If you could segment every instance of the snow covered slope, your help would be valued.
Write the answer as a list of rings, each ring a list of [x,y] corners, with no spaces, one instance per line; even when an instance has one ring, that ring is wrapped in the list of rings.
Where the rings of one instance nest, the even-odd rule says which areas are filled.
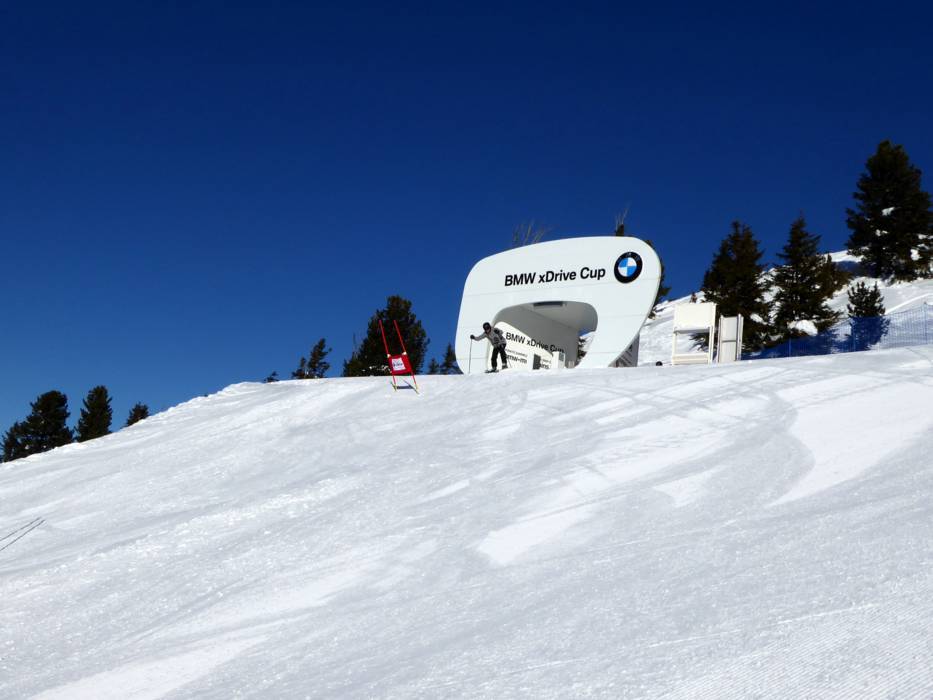
[[[774,697],[932,697],[933,685],[933,347],[708,367],[576,371],[422,378],[423,395],[392,391],[384,378],[234,385],[214,396],[194,400],[106,438],[0,466],[0,538],[40,515],[47,522],[0,553],[0,698],[133,698],[596,697],[619,698]]]
[[[924,304],[933,304],[933,279],[921,279],[908,282],[895,282],[889,283],[863,274],[858,259],[844,251],[829,254],[835,262],[853,275],[850,283],[865,282],[869,287],[878,284],[888,314],[906,311]],[[657,360],[670,363],[674,307],[691,301],[689,296],[663,302],[656,309],[656,317],[647,321],[640,335],[639,365],[654,365]],[[848,302],[848,286],[837,292],[828,303],[829,307],[845,316]],[[769,277],[774,273],[772,268],[763,274]],[[703,301],[703,293],[698,291],[697,298]],[[765,297],[769,298],[773,293],[773,287]]]
[[[909,282],[893,282],[889,283],[863,274],[858,259],[844,251],[829,254],[834,262],[851,272],[853,276],[851,283],[863,282],[869,286],[877,284],[882,294],[887,314],[905,311],[926,303],[933,303],[933,279],[920,279]],[[845,289],[838,292],[829,303],[830,308],[845,314],[848,297]]]

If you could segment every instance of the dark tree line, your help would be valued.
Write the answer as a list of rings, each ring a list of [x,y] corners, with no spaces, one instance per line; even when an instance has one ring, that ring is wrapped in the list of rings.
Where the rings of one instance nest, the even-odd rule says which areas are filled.
[[[346,377],[385,375],[389,373],[385,345],[379,325],[380,320],[385,330],[385,338],[391,354],[396,355],[403,352],[393,323],[397,322],[412,367],[416,373],[421,371],[426,357],[429,341],[422,325],[412,310],[412,301],[397,295],[387,297],[385,307],[376,310],[370,318],[361,342],[354,342],[354,348],[349,358],[343,362],[342,375]],[[300,357],[298,367],[291,372],[291,379],[315,379],[325,377],[331,366],[327,358],[332,349],[327,346],[326,338],[321,337],[311,348],[307,357]],[[431,366],[456,368],[456,360],[452,348],[448,347],[448,352],[441,366],[434,359]],[[278,372],[272,372],[264,379],[265,384],[279,381]]]
[[[68,427],[67,422],[70,415],[67,396],[56,390],[43,393],[30,404],[30,413],[24,420],[15,422],[3,436],[2,461],[6,462],[44,452],[76,441],[83,442],[110,434],[112,419],[111,397],[105,386],[96,386],[90,390],[84,400],[78,421],[74,430]],[[129,426],[149,416],[149,408],[144,404],[138,403],[131,409],[125,425]]]
[[[389,296],[384,308],[376,310],[368,322],[367,329],[362,341],[354,349],[349,359],[344,362],[343,373],[344,377],[384,375],[389,375],[388,363],[383,336],[379,326],[380,320],[385,330],[385,338],[391,354],[396,355],[401,354],[402,350],[395,331],[394,322],[398,323],[399,331],[404,341],[412,368],[416,373],[420,372],[424,362],[429,342],[427,335],[421,323],[412,311],[412,302],[399,296]]]
[[[440,363],[434,357],[430,361],[427,374],[435,375],[457,375],[462,373],[457,363],[454,349],[452,344],[448,344],[445,351],[443,359]]]
[[[820,236],[810,232],[802,215],[791,224],[787,240],[771,279],[765,278],[761,247],[748,224],[733,221],[731,233],[723,240],[703,278],[703,291],[707,300],[716,302],[722,315],[742,314],[745,318],[744,346],[751,350],[826,330],[841,318],[826,305],[835,292],[849,284],[850,276],[819,251]],[[852,233],[847,244],[850,253],[858,257],[864,269],[874,276],[894,280],[907,280],[933,276],[933,214],[930,210],[930,196],[921,188],[921,171],[912,165],[903,147],[884,140],[867,162],[865,173],[858,179],[855,208],[847,210],[847,223]],[[847,312],[859,347],[868,347],[885,335],[887,320],[869,320],[884,317],[885,310],[879,290],[860,283],[849,287]],[[770,301],[765,296],[772,287],[775,293]]]
[[[326,347],[326,340],[322,337],[311,349],[307,358],[303,357],[300,358],[298,368],[292,372],[292,378],[299,379],[306,379],[323,378],[331,366],[325,359],[332,349]]]
[[[387,297],[385,307],[376,310],[368,321],[365,333],[361,342],[354,341],[354,348],[350,357],[343,362],[342,376],[347,377],[385,375],[389,373],[385,346],[379,324],[380,320],[385,330],[385,340],[388,344],[390,353],[394,355],[401,354],[402,350],[393,323],[397,322],[412,367],[416,373],[421,371],[426,357],[429,341],[423,326],[412,310],[412,301],[397,295]],[[326,338],[321,337],[311,348],[307,357],[300,357],[298,367],[291,372],[291,379],[315,379],[325,377],[331,366],[327,358],[332,349],[327,346]],[[278,372],[272,372],[264,380],[265,384],[279,381]],[[445,358],[445,363],[456,362],[450,347],[450,358]]]
[[[14,423],[4,436],[3,445],[3,461],[10,461],[50,450],[74,441],[74,435],[71,429],[66,426],[70,414],[67,405],[67,397],[59,391],[50,391],[40,395],[31,405],[31,411],[24,421]]]

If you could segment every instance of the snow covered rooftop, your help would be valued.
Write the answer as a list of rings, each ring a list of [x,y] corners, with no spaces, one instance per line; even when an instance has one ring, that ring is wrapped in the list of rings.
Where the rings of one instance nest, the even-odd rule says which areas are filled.
[[[933,347],[708,367],[595,370],[422,378],[423,395],[392,391],[385,379],[346,379],[234,385],[214,396],[193,400],[105,438],[0,466],[0,538],[39,516],[46,522],[0,553],[0,698],[129,698],[578,697],[930,697],[933,693],[933,462]]]

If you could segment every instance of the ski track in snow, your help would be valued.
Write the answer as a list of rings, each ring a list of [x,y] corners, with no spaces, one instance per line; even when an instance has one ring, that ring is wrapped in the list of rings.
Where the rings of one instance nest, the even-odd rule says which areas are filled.
[[[42,517],[43,524],[0,554],[0,698],[435,698],[933,697],[933,409],[933,347],[738,364],[732,366],[575,371],[418,379],[424,393],[393,392],[384,378],[242,384],[190,401],[111,436],[0,466],[0,537]]]
[[[234,658],[250,647],[260,643],[262,639],[227,642],[212,640],[196,650],[161,659],[136,662],[34,695],[35,700],[155,700],[210,673],[212,669]]]

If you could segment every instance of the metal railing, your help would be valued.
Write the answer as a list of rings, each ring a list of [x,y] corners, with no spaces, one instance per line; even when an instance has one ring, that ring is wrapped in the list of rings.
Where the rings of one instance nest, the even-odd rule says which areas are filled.
[[[920,345],[933,343],[933,305],[926,303],[918,307],[906,311],[893,313],[880,317],[847,318],[817,335],[793,339],[760,351],[744,353],[742,359],[765,359],[832,354]]]

